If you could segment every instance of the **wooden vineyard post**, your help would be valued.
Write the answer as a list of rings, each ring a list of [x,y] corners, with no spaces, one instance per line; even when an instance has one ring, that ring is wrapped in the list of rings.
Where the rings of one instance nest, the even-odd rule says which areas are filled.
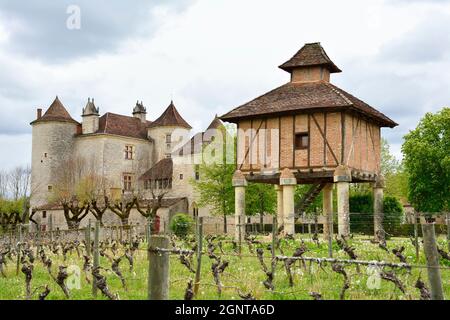
[[[197,229],[197,242],[198,246],[197,247],[197,265],[195,277],[194,291],[194,295],[196,298],[198,293],[201,277],[201,264],[202,260],[203,244],[203,217],[199,217],[201,218],[198,218]]]
[[[86,232],[85,237],[86,247],[87,255],[90,256],[91,256],[92,252],[91,247],[91,221],[89,218],[87,229],[86,227]]]
[[[132,225],[130,224],[128,228],[128,241],[131,246],[132,243]]]
[[[149,250],[150,256],[149,262],[148,287],[148,300],[169,300],[169,275],[170,261],[168,252],[159,252],[154,249],[168,249],[169,245],[169,239],[164,236],[151,236],[150,241],[150,246]]]
[[[427,223],[422,225],[423,238],[424,244],[424,250],[427,263],[428,278],[429,280],[431,291],[431,300],[444,300],[442,282],[440,270],[439,259],[439,255],[437,249],[435,233],[435,223],[429,224]]]
[[[38,222],[37,226],[36,241],[36,256],[39,256],[40,245],[41,241],[41,226]]]
[[[420,244],[419,246],[418,228],[418,215],[416,211],[414,213],[414,232],[415,240],[416,258],[416,262],[420,261],[419,260],[419,252]]]
[[[277,217],[275,216],[273,217],[272,230],[272,237],[271,256],[272,257],[271,264],[271,271],[274,276],[275,268],[275,257],[276,253],[277,235],[277,228],[278,230],[277,221]]]
[[[18,225],[17,226],[17,241],[18,239],[17,246],[17,253],[16,272],[16,277],[19,273],[21,256],[21,251],[22,233],[22,225],[20,224]]]
[[[99,267],[99,246],[100,226],[100,222],[96,221],[95,225],[94,242],[93,263],[93,267],[94,269]],[[92,284],[93,282],[92,292],[94,297],[96,298],[97,296],[97,287],[95,278],[94,278]]]

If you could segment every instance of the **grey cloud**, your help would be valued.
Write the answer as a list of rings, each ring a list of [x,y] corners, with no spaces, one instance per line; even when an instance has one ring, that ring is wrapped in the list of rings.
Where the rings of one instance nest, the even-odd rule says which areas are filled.
[[[439,14],[422,22],[415,28],[400,38],[391,42],[387,45],[381,48],[379,59],[386,62],[424,63],[440,61],[450,56],[450,15]]]
[[[67,59],[94,54],[100,52],[109,52],[114,50],[120,41],[133,36],[150,37],[158,25],[152,20],[151,10],[159,6],[167,7],[172,10],[184,10],[192,0],[173,0],[169,1],[159,0],[133,0],[132,2],[119,0],[99,0],[95,1],[83,0],[33,0],[29,1],[3,0],[0,4],[0,16],[8,31],[12,32],[11,40],[6,47],[16,53],[39,59],[48,62],[62,62]],[[70,15],[66,12],[69,5],[76,5],[80,7],[81,13],[81,30],[71,30],[66,27],[66,21]]]

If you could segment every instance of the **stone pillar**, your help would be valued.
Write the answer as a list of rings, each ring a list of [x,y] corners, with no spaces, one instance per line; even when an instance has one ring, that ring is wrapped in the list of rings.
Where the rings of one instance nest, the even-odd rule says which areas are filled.
[[[275,187],[277,194],[277,222],[278,228],[284,226],[284,222],[283,203],[283,187],[278,185],[277,185]]]
[[[338,224],[338,231],[339,235],[346,236],[350,235],[350,225],[349,202],[349,184],[351,181],[351,172],[347,166],[341,165],[336,168],[334,175],[334,181],[337,185],[337,202]]]
[[[294,202],[295,186],[297,185],[297,181],[294,175],[290,170],[286,168],[281,172],[280,181],[280,186],[282,186],[283,202],[283,208],[284,230],[285,235],[295,235],[295,206]]]
[[[330,231],[330,226],[333,222],[333,187],[334,185],[330,183],[331,184],[327,184],[323,190],[323,214],[325,218],[325,221],[323,226],[324,240],[328,240],[330,236],[333,237],[332,233],[332,228]]]
[[[382,176],[378,176],[377,181],[373,185],[374,212],[374,230],[375,240],[380,241],[384,241],[385,237],[385,232],[383,227],[384,213],[383,203],[384,197],[384,179]]]
[[[245,235],[245,189],[247,185],[247,181],[241,171],[237,170],[233,176],[232,183],[235,190],[235,240],[239,242],[240,238],[243,242]]]

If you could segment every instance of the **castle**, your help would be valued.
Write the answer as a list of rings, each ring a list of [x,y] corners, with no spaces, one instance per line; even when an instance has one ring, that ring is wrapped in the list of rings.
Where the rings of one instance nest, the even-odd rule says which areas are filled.
[[[30,206],[34,213],[34,218],[44,231],[48,226],[51,215],[53,227],[63,229],[67,227],[61,204],[52,200],[52,194],[58,186],[58,181],[61,171],[76,170],[75,168],[64,168],[67,161],[82,160],[82,170],[88,169],[108,181],[108,189],[119,194],[131,193],[138,188],[144,190],[144,197],[151,198],[149,189],[162,189],[166,191],[158,214],[162,219],[161,224],[163,229],[175,213],[189,213],[193,215],[206,215],[206,209],[196,207],[196,196],[191,181],[199,179],[198,165],[188,162],[174,161],[173,157],[181,157],[173,154],[186,141],[182,136],[189,137],[192,128],[181,116],[172,102],[157,120],[149,121],[146,117],[146,109],[142,102],[137,102],[132,111],[132,117],[107,112],[101,116],[99,108],[95,104],[94,99],[89,99],[82,111],[82,123],[73,119],[57,96],[46,112],[42,115],[42,109],[37,109],[37,117],[32,123],[32,160],[31,195]],[[106,212],[103,223],[120,224],[120,219],[111,212]],[[134,209],[130,216],[130,223],[144,223],[143,217]],[[216,128],[223,124],[215,117],[208,129]],[[96,221],[90,213],[80,224],[85,225],[89,219]],[[190,153],[201,152],[201,148],[197,148]],[[196,139],[197,144],[204,143]]]

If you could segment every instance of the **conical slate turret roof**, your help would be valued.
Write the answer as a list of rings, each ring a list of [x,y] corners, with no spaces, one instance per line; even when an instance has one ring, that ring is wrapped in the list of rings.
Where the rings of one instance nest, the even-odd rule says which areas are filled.
[[[327,66],[331,73],[337,73],[342,72],[331,60],[328,56],[323,48],[319,42],[315,43],[310,43],[306,44],[289,60],[280,66],[278,67],[290,73],[295,68],[311,66],[318,66],[322,65]]]
[[[169,106],[160,117],[153,122],[151,124],[149,127],[152,128],[160,126],[170,126],[181,127],[189,129],[193,129],[192,128],[181,116],[177,110],[173,102],[174,101],[172,101]]]
[[[32,122],[31,124],[34,124],[39,122],[58,121],[68,122],[72,122],[76,124],[80,124],[72,118],[69,113],[59,99],[57,95],[55,99],[46,112],[42,117]]]

